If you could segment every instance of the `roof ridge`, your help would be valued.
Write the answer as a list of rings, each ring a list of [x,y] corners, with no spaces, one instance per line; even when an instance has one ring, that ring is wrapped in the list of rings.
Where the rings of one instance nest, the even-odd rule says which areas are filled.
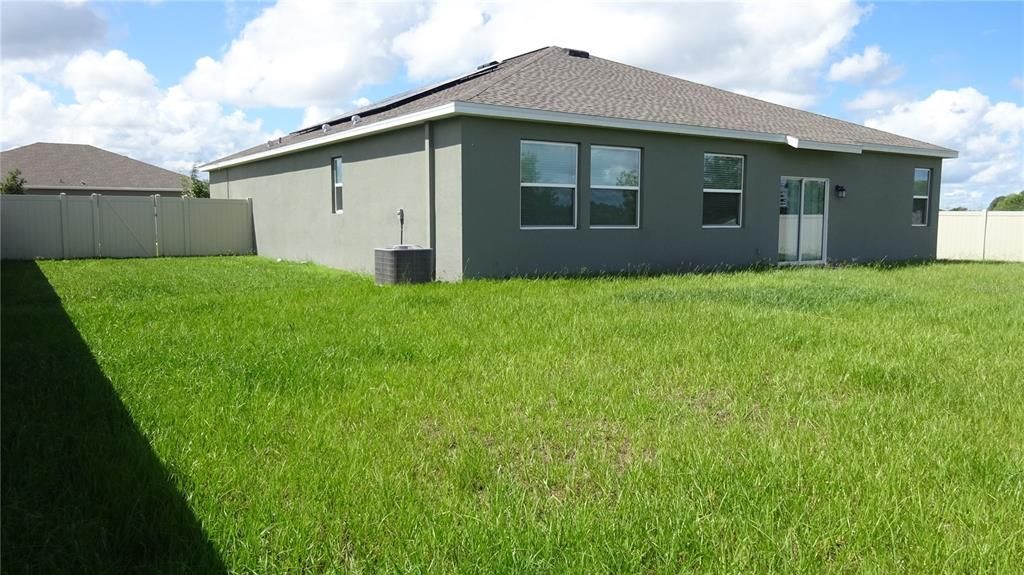
[[[466,101],[471,101],[480,96],[485,92],[496,86],[499,82],[503,82],[528,68],[529,66],[538,62],[555,51],[559,47],[553,46],[546,47],[508,58],[505,61],[526,57],[531,54],[535,54],[532,58],[526,59],[521,63],[516,66],[510,68],[507,73],[500,77],[495,77],[489,82],[478,92],[467,98]]]

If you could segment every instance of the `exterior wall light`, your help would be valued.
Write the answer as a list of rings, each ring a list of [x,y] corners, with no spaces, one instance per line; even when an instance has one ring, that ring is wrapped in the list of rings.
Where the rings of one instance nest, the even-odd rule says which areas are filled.
[[[847,196],[847,192],[846,187],[838,184],[834,186],[835,193],[838,198],[844,198]]]

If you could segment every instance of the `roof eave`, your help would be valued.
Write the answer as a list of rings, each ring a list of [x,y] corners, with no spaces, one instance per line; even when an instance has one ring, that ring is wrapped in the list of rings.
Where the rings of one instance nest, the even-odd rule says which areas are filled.
[[[785,134],[738,130],[591,115],[461,101],[455,101],[443,105],[354,128],[319,138],[278,147],[240,157],[216,161],[202,165],[198,169],[208,172],[327,145],[438,119],[455,116],[470,116],[630,130],[786,144],[794,148],[859,154],[865,151],[947,158],[959,157],[956,151],[943,148],[922,148],[873,144],[847,144],[809,141]]]
[[[934,157],[945,159],[954,159],[959,157],[958,151],[946,148],[920,148],[899,146],[876,144],[866,144],[862,146],[863,151],[925,156]]]
[[[325,146],[334,143],[401,128],[430,120],[439,119],[455,115],[455,103],[448,103],[443,105],[350,129],[314,139],[276,147],[271,147],[264,151],[254,153],[246,156],[216,161],[199,166],[199,170],[209,172],[273,157],[290,154],[298,151]]]

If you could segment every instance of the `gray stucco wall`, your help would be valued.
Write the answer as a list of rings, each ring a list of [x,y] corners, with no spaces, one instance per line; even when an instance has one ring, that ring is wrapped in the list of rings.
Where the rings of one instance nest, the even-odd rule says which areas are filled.
[[[461,279],[463,270],[462,201],[462,119],[456,118],[448,121],[432,123],[432,136],[434,153],[433,166],[435,201],[434,217],[435,223],[435,273],[437,280],[456,281]]]
[[[464,117],[422,125],[211,172],[212,197],[253,198],[257,251],[264,256],[303,260],[371,274],[374,248],[398,243],[396,209],[406,210],[406,242],[435,247],[436,278],[444,280],[531,274],[643,270],[680,270],[776,262],[778,249],[780,177],[784,176],[828,178],[827,251],[828,261],[934,259],[941,159],[877,153],[853,154],[800,150],[777,144]],[[520,230],[519,146],[522,139],[579,143],[578,228],[570,230]],[[589,229],[589,151],[591,145],[641,147],[640,229]],[[746,156],[742,227],[738,229],[706,229],[701,226],[703,155],[706,151]],[[934,170],[928,227],[911,226],[913,168]],[[331,157],[344,157],[344,213],[332,214]],[[837,183],[848,188],[847,198],[837,198],[832,189]],[[432,238],[429,220],[436,222]]]
[[[853,154],[800,150],[777,144],[474,118],[464,118],[463,123],[462,231],[465,277],[497,277],[510,275],[634,269],[692,269],[697,267],[740,266],[777,261],[779,184],[782,176],[829,178],[827,253],[830,261],[931,259],[935,257],[938,184],[941,177],[941,159],[877,153]],[[579,143],[578,227],[572,230],[520,230],[519,143],[524,139]],[[640,229],[589,229],[589,146],[593,144],[642,148]],[[704,152],[746,155],[742,229],[704,229],[701,224]],[[933,168],[932,200],[928,227],[911,227],[912,185],[914,167]],[[847,198],[837,198],[831,188],[838,183],[848,188]]]
[[[211,172],[211,196],[223,198],[252,198],[257,252],[267,257],[308,261],[364,273],[372,273],[375,248],[399,243],[399,226],[395,211],[402,207],[406,213],[405,242],[428,246],[428,169],[424,126],[416,126],[404,129]],[[459,131],[454,122],[437,122],[433,129],[436,138],[443,142],[441,150],[435,153],[444,163],[458,155]],[[332,182],[331,159],[341,155],[344,163],[344,211],[338,214],[332,212]],[[446,165],[434,168],[442,185],[441,194],[452,193],[459,188],[460,170]]]

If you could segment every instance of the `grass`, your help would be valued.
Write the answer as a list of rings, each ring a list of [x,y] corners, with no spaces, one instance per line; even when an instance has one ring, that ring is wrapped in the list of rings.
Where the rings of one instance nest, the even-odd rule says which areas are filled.
[[[2,550],[4,572],[96,571],[284,573],[303,572],[1000,572],[1020,571],[1024,538],[1024,264],[940,264],[895,268],[807,269],[641,278],[522,280],[378,288],[369,279],[319,267],[249,258],[3,263]]]

